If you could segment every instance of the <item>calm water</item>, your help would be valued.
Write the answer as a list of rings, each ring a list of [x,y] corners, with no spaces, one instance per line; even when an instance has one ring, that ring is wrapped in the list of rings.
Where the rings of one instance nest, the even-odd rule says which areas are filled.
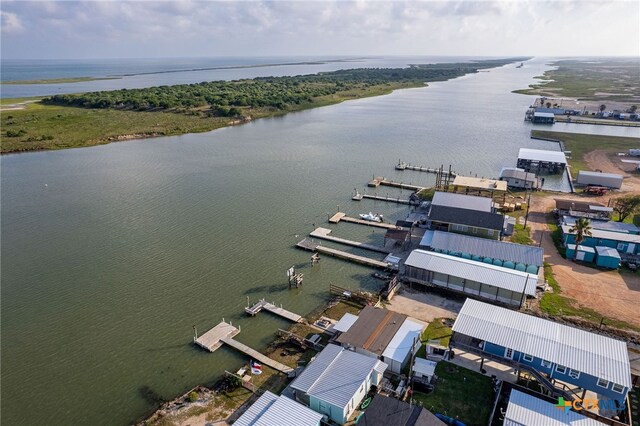
[[[317,73],[349,68],[376,67],[405,67],[409,64],[426,63],[458,62],[483,58],[471,57],[412,56],[387,58],[375,57],[360,58],[354,57],[274,57],[252,58],[199,58],[151,59],[67,60],[3,60],[0,64],[2,81],[34,80],[58,78],[119,76],[119,79],[59,84],[15,85],[0,85],[0,98],[13,98],[93,91],[138,88],[165,85],[197,83],[204,81],[225,80],[271,76],[285,76]]]
[[[371,270],[328,258],[312,269],[308,266],[309,254],[293,248],[294,243],[338,208],[353,214],[371,210],[397,219],[408,210],[392,204],[350,201],[350,192],[376,174],[416,183],[432,183],[430,175],[392,169],[398,157],[431,166],[452,163],[457,171],[495,177],[501,166],[514,165],[519,147],[553,148],[553,144],[528,139],[531,125],[523,122],[523,114],[532,99],[509,91],[524,87],[545,69],[543,60],[533,60],[519,70],[512,65],[420,89],[404,90],[387,96],[358,100],[206,133],[69,150],[2,156],[2,272],[1,305],[2,341],[2,416],[5,424],[127,424],[154,409],[141,390],[146,386],[165,399],[172,397],[199,383],[211,383],[223,370],[238,367],[244,359],[225,347],[210,355],[190,345],[194,323],[202,331],[224,318],[243,326],[238,339],[261,350],[286,322],[265,314],[250,319],[241,314],[247,298],[268,297],[301,314],[307,314],[325,300],[330,282],[352,288],[378,289],[379,283],[370,277]],[[382,232],[347,224],[334,226],[336,235],[368,241],[381,241]],[[553,129],[640,136],[638,129],[554,124]],[[288,290],[284,270],[298,264],[306,276],[302,289]]]

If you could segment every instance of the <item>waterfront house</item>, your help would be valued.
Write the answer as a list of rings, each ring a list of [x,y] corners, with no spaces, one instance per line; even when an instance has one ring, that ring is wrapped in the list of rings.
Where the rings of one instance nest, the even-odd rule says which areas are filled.
[[[517,168],[523,169],[528,172],[539,174],[542,172],[546,172],[552,174],[562,174],[567,164],[566,155],[560,151],[538,150],[536,149],[520,148],[517,163]]]
[[[605,424],[574,411],[561,409],[558,409],[557,405],[524,393],[516,389],[512,389],[509,398],[509,400],[505,414],[503,426],[602,426]]]
[[[593,391],[601,397],[617,400],[624,400],[631,386],[631,375],[627,347],[625,342],[547,320],[467,298],[452,328],[451,347],[481,356],[483,361],[489,359],[531,373],[536,380],[553,394],[571,401],[577,397],[583,398],[587,391]],[[572,388],[582,389],[582,396],[577,392]],[[569,385],[570,390],[562,384]]]
[[[539,269],[543,264],[543,249],[539,247],[474,237],[460,234],[437,231],[431,231],[431,235],[423,237],[420,246],[430,249],[436,252],[504,267],[534,274],[538,274]]]
[[[433,206],[438,206],[452,208],[457,208],[482,212],[486,212],[490,213],[495,212],[492,199],[487,197],[481,197],[470,195],[436,191],[430,204]]]
[[[619,174],[596,172],[586,171],[580,170],[577,175],[576,184],[588,186],[590,185],[595,186],[600,186],[615,189],[620,189],[623,182],[623,175]]]
[[[357,426],[445,426],[445,424],[425,408],[404,402],[397,399],[379,395],[375,395],[372,401],[363,414],[357,421]]]
[[[341,425],[347,422],[355,410],[367,394],[371,386],[379,386],[387,366],[384,362],[346,349],[334,344],[328,344],[290,385],[297,400],[315,411],[328,417],[333,421]]]
[[[524,189],[537,190],[542,186],[539,178],[537,178],[535,174],[527,172],[523,169],[511,167],[506,167],[501,169],[499,179],[506,182],[508,187],[520,189]]]
[[[507,190],[507,183],[499,180],[484,178],[461,176],[459,175],[455,177],[453,184],[453,189],[454,193],[460,192],[464,192],[464,194],[477,193],[477,195],[486,194],[492,197],[496,193],[501,194],[505,194]]]
[[[411,252],[405,263],[404,281],[417,286],[431,286],[443,288],[450,291],[506,304],[512,306],[521,306],[527,296],[534,296],[538,280],[537,275],[486,263],[418,249]]]
[[[399,374],[410,358],[412,351],[417,351],[421,345],[420,336],[426,325],[410,319],[405,315],[384,309],[367,306],[360,313],[357,319],[348,329],[334,340],[346,348],[361,354],[384,361],[388,366],[389,371]]]
[[[280,426],[284,425],[311,426],[320,426],[323,415],[318,413],[303,405],[285,396],[278,396],[266,390],[265,393],[257,400],[234,422],[234,426]]]

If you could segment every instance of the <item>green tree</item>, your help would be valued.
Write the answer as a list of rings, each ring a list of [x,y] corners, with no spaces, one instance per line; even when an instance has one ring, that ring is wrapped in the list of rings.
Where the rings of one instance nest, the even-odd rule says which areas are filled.
[[[606,106],[605,104],[601,104],[599,108],[600,111],[603,112],[606,110]]]
[[[624,221],[630,214],[634,213],[640,209],[640,195],[630,195],[616,199],[613,208],[619,215],[618,220],[620,222]]]
[[[574,251],[574,261],[577,261],[578,247],[584,240],[586,236],[591,236],[591,228],[589,220],[587,218],[581,217],[575,222],[574,226],[569,229],[569,232],[574,233],[575,231],[575,245],[576,247]]]
[[[635,113],[637,110],[637,105],[632,105],[629,110],[631,113]]]

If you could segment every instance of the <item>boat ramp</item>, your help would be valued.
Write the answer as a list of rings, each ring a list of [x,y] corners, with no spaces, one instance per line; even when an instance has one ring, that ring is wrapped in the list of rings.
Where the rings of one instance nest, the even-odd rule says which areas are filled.
[[[333,236],[329,235],[332,231],[326,228],[319,227],[310,233],[310,236],[316,238],[334,242],[355,247],[387,254],[389,254],[391,251],[387,248],[365,243],[354,241]]]
[[[265,310],[289,320],[293,322],[300,323],[304,321],[303,317],[299,315],[284,309],[280,306],[279,308],[275,303],[270,303],[265,300],[266,299],[262,299],[252,306],[246,306],[245,311],[248,315],[254,316],[264,309]]]
[[[362,264],[373,267],[384,269],[388,268],[390,266],[385,262],[357,255],[323,246],[320,243],[308,238],[306,238],[296,244],[297,247],[302,249],[325,254],[342,259]]]
[[[228,323],[223,321],[199,337],[194,336],[194,343],[212,353],[224,344],[225,344],[241,352],[262,364],[281,372],[287,374],[293,371],[293,368],[287,366],[268,357],[244,344],[232,338],[239,333],[239,329]]]

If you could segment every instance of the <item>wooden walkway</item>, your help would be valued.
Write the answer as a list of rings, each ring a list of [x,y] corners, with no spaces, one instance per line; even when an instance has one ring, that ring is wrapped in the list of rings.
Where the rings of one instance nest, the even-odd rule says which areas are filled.
[[[385,262],[354,254],[326,247],[308,238],[306,238],[295,245],[299,248],[325,254],[342,259],[372,267],[384,269],[388,268],[388,264]]]
[[[222,339],[228,337],[230,338],[238,334],[241,331],[234,326],[223,321],[199,337],[194,339],[195,343],[208,351],[212,352],[219,348],[222,344]]]
[[[245,307],[245,312],[250,315],[254,316],[258,313],[264,309],[291,321],[299,323],[303,321],[303,317],[299,315],[279,307],[274,303],[270,303],[263,299],[257,302],[257,303],[250,307]]]
[[[402,189],[407,189],[415,191],[419,191],[425,189],[425,187],[411,184],[405,184],[401,182],[397,182],[391,181],[385,179],[385,180],[380,181],[379,185],[394,187]]]
[[[341,217],[340,221],[348,222],[375,227],[383,228],[388,229],[397,229],[397,227],[393,224],[381,222],[377,222],[353,218],[345,215]]]
[[[401,162],[396,166],[396,170],[410,170],[428,173],[435,174],[439,173],[439,169],[435,168],[431,168],[413,165]],[[449,175],[448,171],[443,170],[442,173],[444,176]],[[456,177],[457,173],[451,171],[451,176]]]
[[[293,371],[293,369],[266,356],[242,343],[240,343],[232,338],[240,332],[239,329],[223,321],[210,330],[194,340],[197,345],[202,347],[210,352],[213,352],[224,344],[225,344],[239,351],[261,363],[283,373],[287,374]]]
[[[259,362],[259,363],[270,367],[276,370],[287,374],[293,371],[293,368],[287,366],[270,358],[242,343],[237,341],[232,338],[223,338],[222,342],[235,349],[245,354]]]
[[[332,231],[329,229],[319,227],[310,233],[310,236],[315,238],[322,239],[355,247],[382,253],[388,254],[392,251],[383,247],[351,240],[335,237],[329,235]]]
[[[371,199],[381,201],[392,202],[400,204],[412,205],[411,204],[410,200],[397,198],[385,197],[374,195],[362,194],[363,199],[364,198]]]

